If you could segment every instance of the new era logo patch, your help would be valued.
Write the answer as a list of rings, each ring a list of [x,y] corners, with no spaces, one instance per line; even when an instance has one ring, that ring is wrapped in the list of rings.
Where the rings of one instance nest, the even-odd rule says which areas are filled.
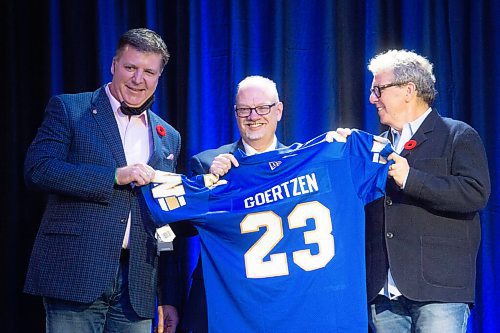
[[[270,169],[273,170],[277,168],[282,162],[283,161],[271,161],[273,162],[269,162]]]

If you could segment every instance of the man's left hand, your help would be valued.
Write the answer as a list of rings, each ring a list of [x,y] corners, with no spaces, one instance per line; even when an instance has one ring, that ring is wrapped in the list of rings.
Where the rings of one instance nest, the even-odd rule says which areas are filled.
[[[389,168],[388,175],[393,178],[395,182],[400,188],[404,188],[405,183],[409,173],[410,168],[407,159],[395,153],[391,153],[388,157],[388,160],[392,160],[395,162]]]

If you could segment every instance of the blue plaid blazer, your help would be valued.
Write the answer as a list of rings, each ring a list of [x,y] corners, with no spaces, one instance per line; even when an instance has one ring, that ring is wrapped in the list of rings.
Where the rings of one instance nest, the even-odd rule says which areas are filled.
[[[151,318],[155,316],[155,300],[157,289],[157,268],[156,241],[154,237],[154,227],[140,210],[137,190],[130,186],[114,185],[115,169],[127,164],[117,124],[105,89],[102,87],[94,92],[58,95],[51,98],[46,108],[43,122],[26,154],[24,170],[26,185],[42,190],[48,194],[47,203],[31,255],[24,289],[27,293],[77,302],[92,302],[109,287],[118,269],[120,252],[129,214],[131,211],[129,292],[132,305],[139,316]],[[152,134],[154,147],[148,164],[157,170],[174,171],[180,150],[180,135],[175,129],[148,109],[149,124]],[[159,124],[166,129],[166,135],[161,137],[156,128]]]

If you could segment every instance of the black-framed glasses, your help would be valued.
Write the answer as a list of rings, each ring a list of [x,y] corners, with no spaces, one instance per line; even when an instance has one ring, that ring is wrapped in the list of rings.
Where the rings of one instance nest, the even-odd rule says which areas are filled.
[[[392,83],[391,83],[379,86],[373,86],[370,90],[370,92],[374,94],[377,98],[380,98],[383,90],[390,87],[404,85],[410,82],[394,82]]]
[[[275,103],[267,105],[262,105],[251,108],[252,107],[236,107],[235,105],[235,111],[237,116],[243,118],[245,118],[251,115],[253,109],[256,113],[261,116],[266,115],[270,113],[272,107],[273,107],[277,104],[275,101]]]

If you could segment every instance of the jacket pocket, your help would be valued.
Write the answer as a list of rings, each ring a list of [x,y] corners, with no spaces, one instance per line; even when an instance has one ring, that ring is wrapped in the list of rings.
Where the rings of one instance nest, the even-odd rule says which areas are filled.
[[[463,288],[467,286],[471,283],[473,266],[473,261],[468,250],[468,241],[454,238],[429,236],[425,236],[421,238],[421,257],[423,279],[431,285],[455,288]]]

